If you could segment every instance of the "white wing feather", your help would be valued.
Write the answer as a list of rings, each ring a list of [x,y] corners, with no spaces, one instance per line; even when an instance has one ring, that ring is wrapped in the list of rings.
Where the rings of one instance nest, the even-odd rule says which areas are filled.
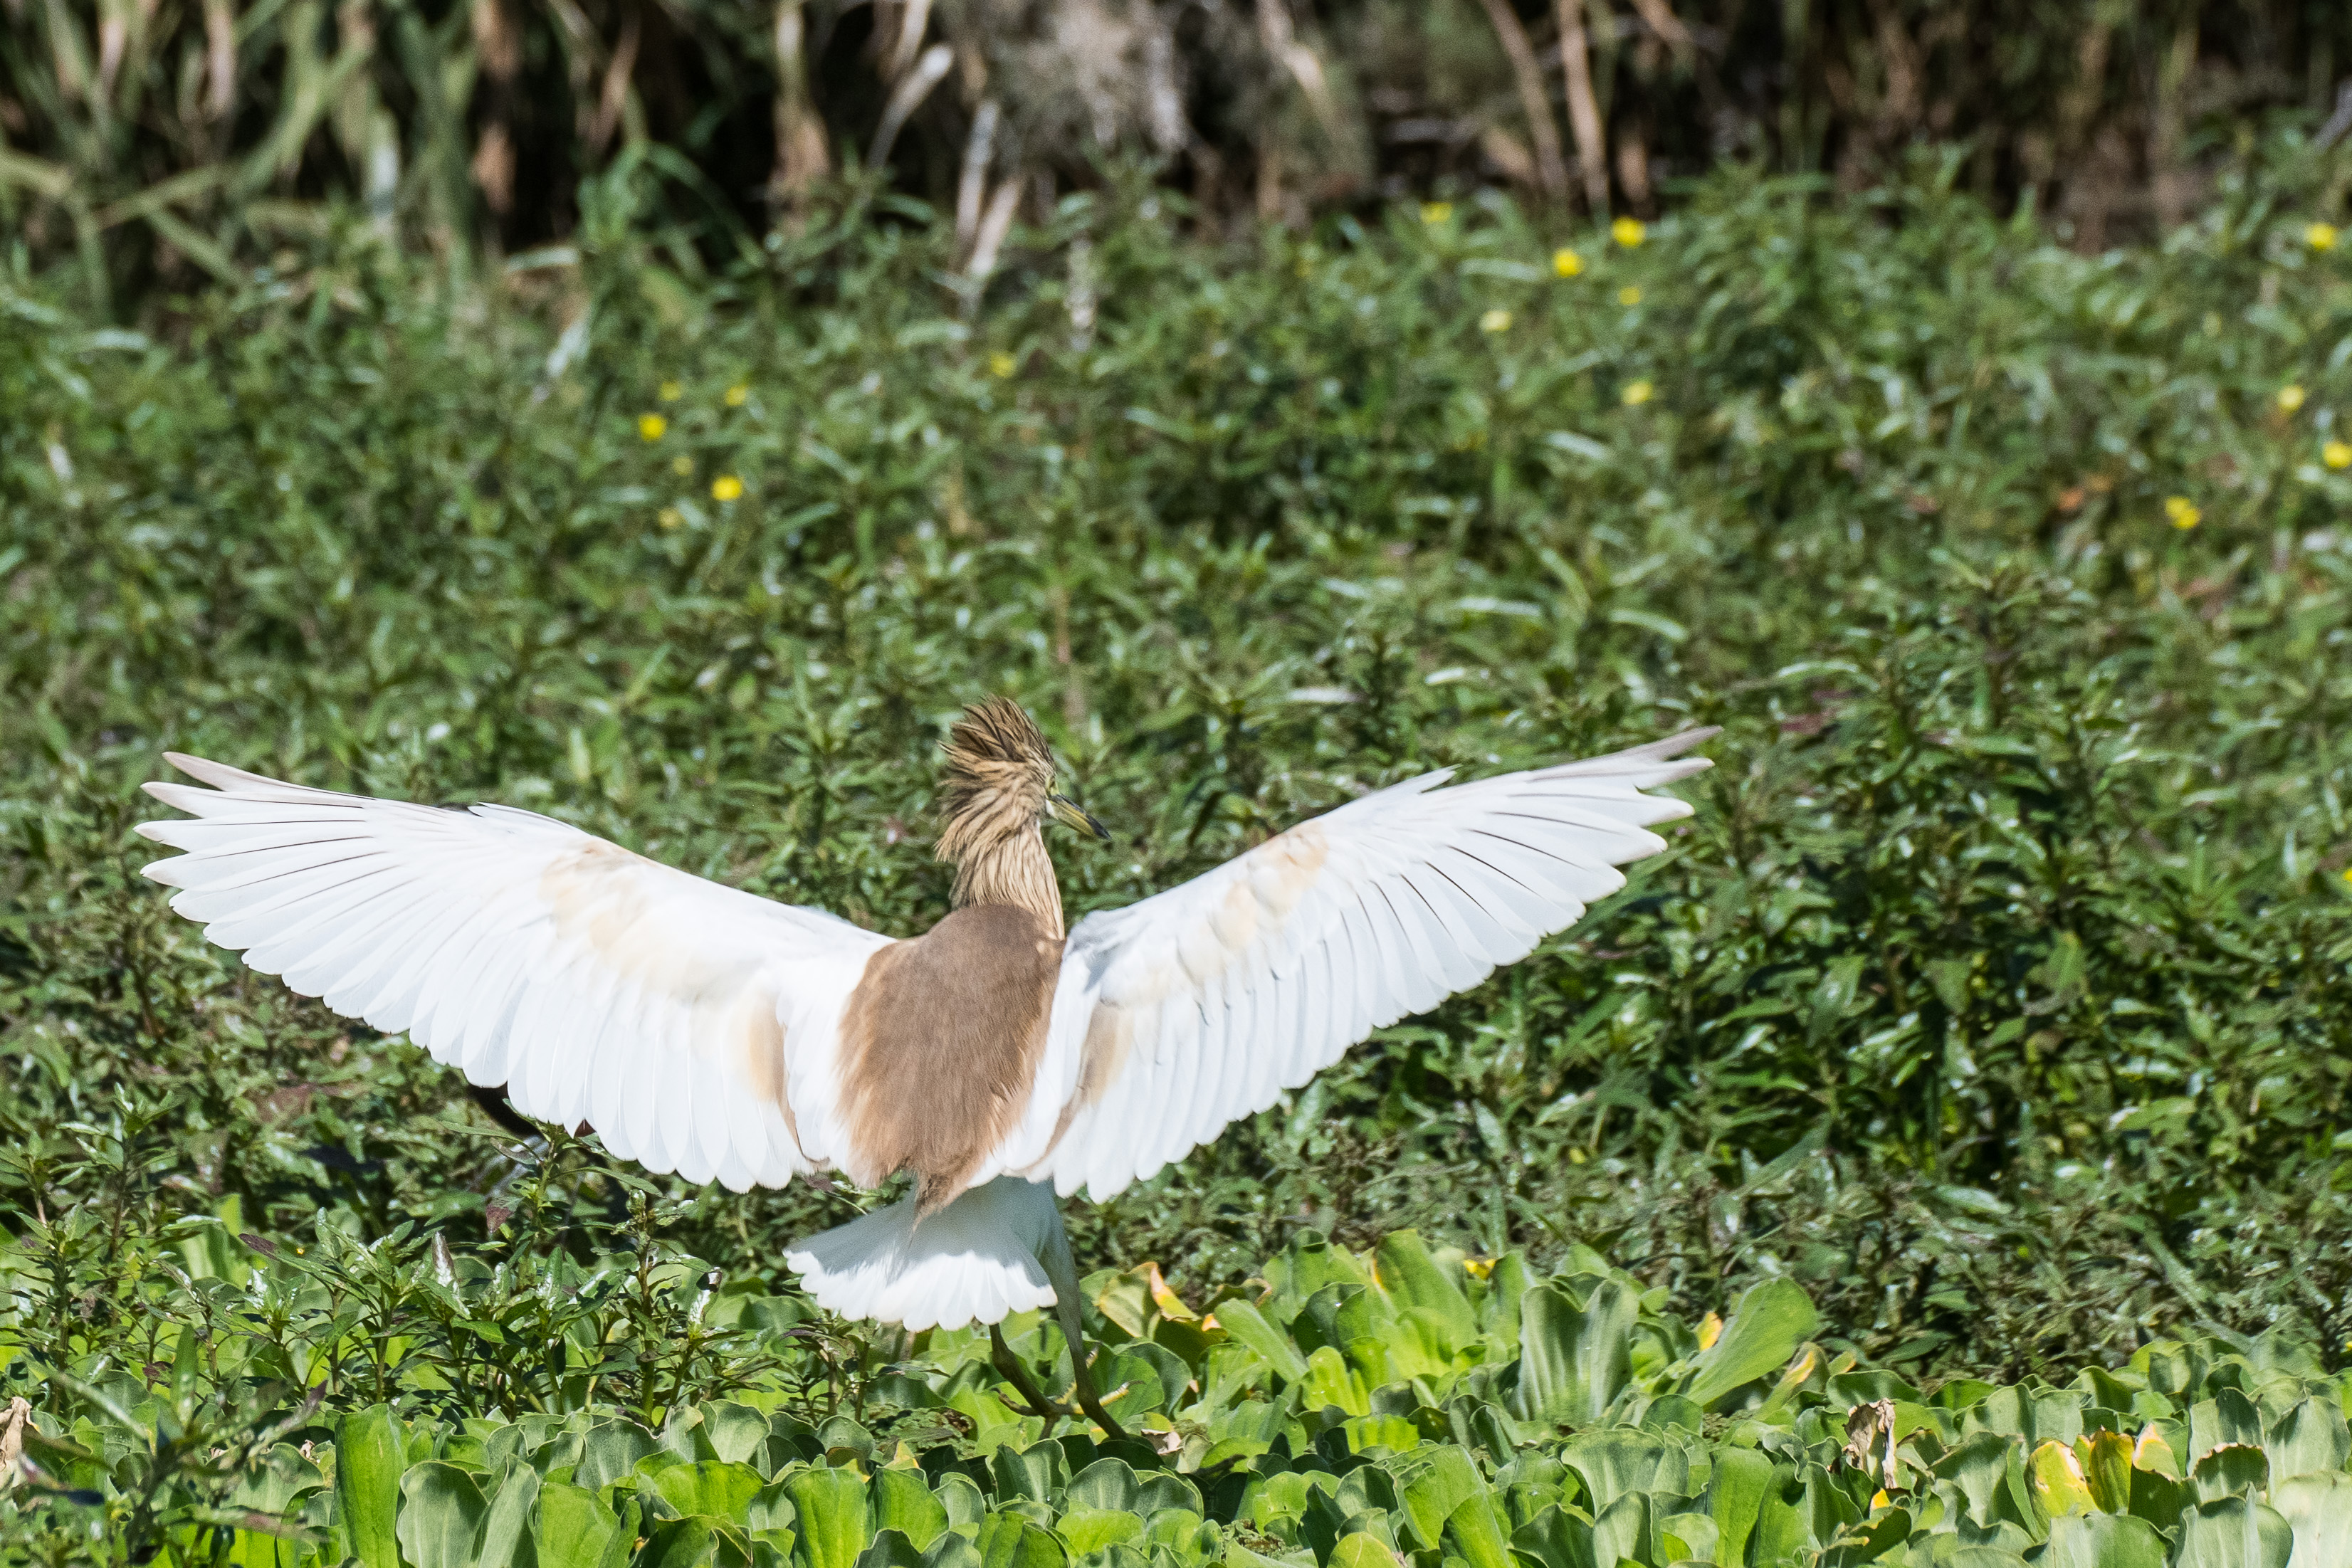
[[[698,1182],[776,1186],[824,1161],[803,1148],[837,1142],[832,1129],[792,1115],[805,1085],[834,1076],[840,1012],[872,952],[889,940],[816,910],[782,904],[671,869],[552,819],[499,805],[455,810],[362,798],[288,784],[197,758],[170,754],[173,764],[213,788],[152,782],[147,791],[194,818],[141,823],[142,835],[187,852],[147,865],[146,875],[177,890],[171,905],[256,969],[389,1034],[402,1031],[478,1084],[503,1084],[523,1115],[564,1124],[590,1121],[616,1155]]]
[[[1648,827],[1692,814],[1684,801],[1642,793],[1708,768],[1707,759],[1677,755],[1717,733],[1708,728],[1586,761],[1444,788],[1450,770],[1407,780],[1301,824],[1195,880],[1125,908],[1088,915],[1068,937],[1045,1051],[1028,1110],[991,1166],[1104,1200],[1306,1082],[1373,1030],[1429,1009],[1528,952],[1625,883],[1616,867],[1665,848]]]

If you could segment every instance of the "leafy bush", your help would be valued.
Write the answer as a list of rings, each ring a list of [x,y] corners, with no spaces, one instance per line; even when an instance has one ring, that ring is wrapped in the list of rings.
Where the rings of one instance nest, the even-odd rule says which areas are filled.
[[[984,1333],[945,1330],[836,1359],[798,1325],[799,1303],[763,1296],[691,1314],[700,1333],[759,1344],[798,1377],[760,1375],[739,1355],[734,1397],[672,1405],[650,1424],[594,1402],[593,1281],[547,1293],[569,1324],[538,1323],[566,1377],[532,1408],[457,1416],[470,1395],[430,1353],[374,1365],[376,1404],[324,1382],[339,1418],[308,1406],[236,1448],[203,1451],[218,1408],[244,1384],[299,1385],[273,1326],[353,1281],[354,1249],[318,1263],[254,1258],[211,1228],[189,1239],[228,1270],[195,1290],[231,1309],[211,1323],[183,1322],[154,1383],[119,1372],[62,1385],[76,1414],[70,1429],[29,1434],[38,1473],[0,1508],[29,1557],[110,1529],[134,1560],[398,1564],[793,1563],[801,1568],[1198,1567],[1210,1563],[1555,1568],[1609,1563],[1862,1562],[2084,1564],[2328,1562],[2352,1528],[2348,1385],[2279,1343],[2159,1342],[2061,1386],[1951,1381],[1933,1396],[1811,1342],[1816,1310],[1790,1281],[1755,1286],[1724,1320],[1675,1318],[1658,1290],[1579,1248],[1559,1275],[1535,1279],[1518,1252],[1475,1263],[1402,1231],[1361,1257],[1306,1234],[1248,1288],[1196,1310],[1149,1267],[1088,1281],[1113,1408],[1139,1436],[1063,1432],[992,1368]],[[478,1336],[499,1330],[462,1317],[500,1292],[462,1279],[439,1262],[369,1261]],[[1013,1354],[1066,1387],[1071,1366],[1056,1329],[1026,1313],[1012,1320]]]
[[[1139,186],[1069,202],[989,294],[942,285],[952,238],[898,212],[805,234],[741,276],[698,282],[617,204],[572,266],[462,291],[359,235],[324,236],[238,291],[192,298],[145,335],[89,325],[19,277],[0,302],[0,1204],[10,1236],[5,1376],[49,1418],[171,1397],[172,1463],[235,1469],[317,1389],[329,1415],[394,1399],[403,1421],[654,1420],[755,1390],[847,1389],[898,1353],[783,1315],[782,1245],[862,1201],[803,1186],[738,1200],[612,1169],[592,1141],[517,1145],[432,1063],[247,973],[163,908],[130,832],[169,746],[339,788],[541,809],[693,871],[903,931],[946,907],[925,825],[942,716],[989,689],[1038,710],[1120,849],[1059,848],[1074,913],[1155,891],[1357,791],[1440,765],[1491,771],[1721,722],[1676,851],[1526,963],[1368,1045],[1295,1099],[1074,1224],[1087,1263],[1149,1259],[1208,1301],[1312,1229],[1360,1252],[1394,1229],[1550,1271],[1591,1247],[1686,1319],[1793,1279],[1821,1305],[1823,1345],[1917,1382],[2120,1364],[2160,1333],[2271,1332],[2333,1358],[2347,1338],[2347,713],[2352,280],[2291,174],[2254,167],[2167,248],[2086,261],[1931,183],[1870,204],[1727,176],[1647,235],[1558,257],[1506,204],[1412,210],[1231,254],[1182,239],[1171,198]],[[215,1385],[203,1347],[278,1322],[275,1352]],[[240,1284],[237,1235],[275,1254]]]

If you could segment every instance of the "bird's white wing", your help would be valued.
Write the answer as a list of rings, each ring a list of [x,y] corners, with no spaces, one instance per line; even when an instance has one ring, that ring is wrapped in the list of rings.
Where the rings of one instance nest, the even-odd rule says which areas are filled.
[[[772,902],[674,870],[546,816],[491,804],[459,810],[375,800],[287,784],[201,759],[167,753],[173,766],[215,788],[150,782],[148,792],[194,818],[141,823],[142,836],[187,852],[144,867],[151,879],[179,889],[170,904],[254,968],[385,1032],[402,1031],[478,1084],[504,1086],[519,1112],[547,1123],[593,1124],[614,1155],[698,1182],[716,1178],[740,1192],[807,1169],[786,1086],[812,1066],[829,1071],[842,1007],[882,937],[824,913]]]
[[[1232,1121],[1270,1106],[1378,1028],[1429,1008],[1526,954],[1625,883],[1614,867],[1665,847],[1647,827],[1691,814],[1684,801],[1641,793],[1708,768],[1706,759],[1677,755],[1717,733],[1708,728],[1594,759],[1441,789],[1451,770],[1402,782],[1297,826],[1207,874],[1126,908],[1087,916],[1068,938],[1036,1089],[997,1166],[1103,1199],[1181,1157]]]

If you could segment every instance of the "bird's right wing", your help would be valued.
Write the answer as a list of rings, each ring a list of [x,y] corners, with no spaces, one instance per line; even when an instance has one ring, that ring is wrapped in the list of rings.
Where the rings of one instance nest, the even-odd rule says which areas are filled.
[[[780,904],[677,871],[551,818],[496,804],[455,810],[308,789],[174,753],[168,760],[214,789],[151,782],[148,792],[195,818],[140,823],[142,835],[188,852],[149,864],[145,875],[179,890],[170,904],[256,969],[385,1032],[402,1031],[478,1084],[502,1084],[522,1114],[567,1126],[589,1122],[616,1155],[698,1182],[779,1186],[814,1164],[801,1150],[803,1132],[817,1144],[830,1129],[796,1127],[789,1087],[831,1074],[839,1015],[872,953],[889,940],[821,912]]]
[[[1585,761],[1444,788],[1444,771],[1399,784],[1307,821],[1206,874],[1125,908],[1088,915],[1067,940],[1045,1054],[1024,1119],[991,1166],[1105,1198],[1189,1152],[1231,1121],[1268,1107],[1378,1028],[1434,1006],[1580,918],[1588,904],[1624,886],[1616,866],[1664,849],[1649,826],[1691,814],[1682,800],[1643,793],[1710,766],[1680,754],[1716,733],[1708,728]]]

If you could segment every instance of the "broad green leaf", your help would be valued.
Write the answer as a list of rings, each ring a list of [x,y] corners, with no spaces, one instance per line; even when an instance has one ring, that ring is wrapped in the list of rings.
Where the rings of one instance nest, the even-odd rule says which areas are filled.
[[[982,1523],[971,1543],[980,1556],[982,1568],[1059,1568],[1067,1557],[1059,1542],[1052,1534],[1016,1514],[1001,1512],[990,1515]]]
[[[1134,1469],[1122,1460],[1105,1458],[1089,1465],[1070,1481],[1065,1495],[1067,1506],[1110,1510],[1133,1510],[1136,1506],[1140,1489]]]
[[[1780,1278],[1752,1288],[1743,1296],[1714,1345],[1696,1358],[1691,1383],[1679,1392],[1706,1407],[1745,1385],[1780,1370],[1791,1359],[1800,1344],[1813,1335],[1819,1324],[1819,1315],[1807,1293],[1792,1281]]]
[[[1405,1230],[1391,1233],[1381,1241],[1376,1252],[1377,1283],[1402,1309],[1427,1313],[1430,1322],[1444,1329],[1446,1354],[1477,1343],[1480,1337],[1475,1313],[1452,1271],[1437,1264],[1416,1231]]]
[[[1452,1444],[1429,1444],[1387,1463],[1407,1522],[1423,1548],[1435,1548],[1440,1544],[1445,1522],[1466,1500],[1485,1495],[1486,1486],[1467,1453]]]
[[[727,1521],[745,1522],[751,1500],[764,1489],[759,1473],[747,1465],[706,1459],[692,1464],[674,1465],[659,1470],[651,1479],[656,1489],[681,1517],[701,1516]]]
[[[478,1568],[530,1568],[530,1521],[542,1484],[538,1472],[519,1458],[510,1461],[494,1494],[490,1496],[476,1561]]]
[[[2132,1469],[2132,1442],[2124,1434],[2110,1429],[2099,1431],[2077,1441],[2075,1452],[2095,1508],[2106,1512],[2122,1513],[2129,1511]]]
[[[1055,1531],[1073,1557],[1081,1557],[1112,1545],[1132,1541],[1145,1533],[1145,1521],[1133,1512],[1083,1505],[1071,1510],[1061,1518]]]
[[[1400,1568],[1398,1555],[1375,1535],[1360,1531],[1342,1537],[1333,1547],[1327,1568]],[[1590,1568],[1588,1563],[1577,1568]]]
[[[1218,1323],[1236,1341],[1258,1355],[1287,1382],[1297,1383],[1306,1377],[1306,1360],[1286,1333],[1275,1326],[1256,1305],[1239,1299],[1220,1303],[1213,1312]]]
[[[2053,1521],[2048,1545],[2041,1561],[2042,1568],[2165,1568],[2168,1543],[2148,1521],[2127,1515],[2101,1512],[2076,1512]]]
[[[631,1542],[619,1518],[593,1493],[582,1487],[560,1482],[545,1482],[540,1487],[530,1530],[537,1568],[616,1568],[627,1560]]]
[[[2267,1459],[2262,1448],[2231,1444],[2212,1449],[2197,1461],[2192,1477],[2195,1494],[2201,1502],[2263,1490],[2270,1480]]]
[[[2352,1431],[2348,1431],[2341,1401],[2335,1396],[2305,1398],[2289,1410],[2271,1430],[2263,1442],[2273,1484],[2304,1474],[2341,1472],[2352,1452]]]
[[[633,1474],[640,1462],[657,1449],[658,1444],[650,1433],[636,1424],[623,1418],[596,1422],[584,1434],[581,1458],[575,1468],[574,1483],[593,1491]]]
[[[397,1541],[403,1555],[415,1568],[473,1568],[488,1505],[474,1475],[454,1465],[430,1459],[410,1468],[401,1478]]]
[[[876,1472],[868,1487],[872,1522],[877,1531],[896,1531],[905,1536],[918,1552],[927,1551],[950,1521],[946,1508],[925,1483],[919,1470],[887,1469]]]
[[[1706,1510],[1715,1525],[1717,1541],[1711,1560],[1726,1568],[1745,1563],[1748,1542],[1780,1474],[1771,1459],[1754,1450],[1725,1447],[1716,1450],[1704,1499]]]
[[[2264,1439],[2258,1412],[2244,1394],[2234,1388],[2222,1388],[2213,1397],[2197,1402],[2189,1411],[2189,1448],[2183,1459],[2192,1467],[2211,1450],[2225,1446],[2260,1447]]]
[[[2096,1506],[2078,1458],[2071,1448],[2053,1440],[2038,1445],[2028,1460],[2028,1479],[2034,1500],[2044,1514],[2053,1520],[2069,1514],[2094,1511]]]
[[[350,1553],[365,1568],[400,1568],[397,1527],[405,1451],[404,1437],[387,1406],[376,1405],[346,1416],[339,1426],[336,1448],[335,1490],[340,1521],[348,1540]]]
[[[1596,1561],[1592,1524],[1582,1513],[1550,1505],[1541,1510],[1512,1533],[1512,1547],[1545,1568],[1604,1568]]]
[[[995,1493],[999,1501],[1019,1499],[1051,1504],[1062,1496],[1068,1482],[1067,1458],[1061,1445],[1051,1441],[1041,1441],[1024,1448],[1000,1448],[992,1457],[991,1468],[995,1480]]]
[[[2293,1568],[2352,1568],[2352,1475],[2305,1473],[2290,1478],[2273,1488],[2272,1503],[2287,1521],[2294,1534]]]
[[[1629,1559],[1636,1563],[1656,1563],[1651,1542],[1651,1508],[1648,1495],[1632,1491],[1618,1498],[1595,1516],[1591,1527],[1592,1560],[1601,1568],[1609,1568]]]
[[[793,1558],[795,1568],[852,1568],[872,1538],[866,1485],[853,1469],[815,1467],[789,1475],[782,1483],[795,1511]]]
[[[856,1568],[924,1568],[924,1555],[902,1531],[887,1528],[878,1530],[856,1561]]]
[[[1464,1500],[1445,1520],[1441,1537],[1446,1557],[1463,1559],[1472,1568],[1514,1568],[1512,1557],[1491,1497],[1483,1490]]]
[[[1655,1524],[1661,1560],[1667,1562],[1699,1561],[1716,1563],[1720,1547],[1719,1533],[1711,1517],[1696,1512],[1684,1512],[1661,1517]]]
[[[1549,1282],[1530,1288],[1520,1297],[1520,1354],[1513,1412],[1523,1419],[1580,1425],[1599,1420],[1631,1378],[1631,1345],[1640,1304],[1625,1286],[1612,1279],[1596,1287],[1582,1307],[1560,1286]]]
[[[2179,1540],[2171,1558],[2171,1568],[2287,1568],[2294,1543],[2294,1531],[2285,1519],[2267,1506],[2242,1495],[2200,1502],[2182,1515]]]
[[[1298,1384],[1302,1406],[1309,1412],[1335,1406],[1351,1416],[1364,1416],[1370,1411],[1370,1392],[1362,1374],[1352,1368],[1338,1351],[1328,1345],[1317,1348],[1307,1357],[1306,1373]]]
[[[1580,1434],[1561,1448],[1559,1458],[1584,1482],[1587,1509],[1593,1511],[1597,1524],[1599,1512],[1627,1493],[1654,1491],[1673,1496],[1687,1495],[1690,1467],[1687,1454],[1681,1445],[1650,1433],[1621,1428],[1612,1428]]]

